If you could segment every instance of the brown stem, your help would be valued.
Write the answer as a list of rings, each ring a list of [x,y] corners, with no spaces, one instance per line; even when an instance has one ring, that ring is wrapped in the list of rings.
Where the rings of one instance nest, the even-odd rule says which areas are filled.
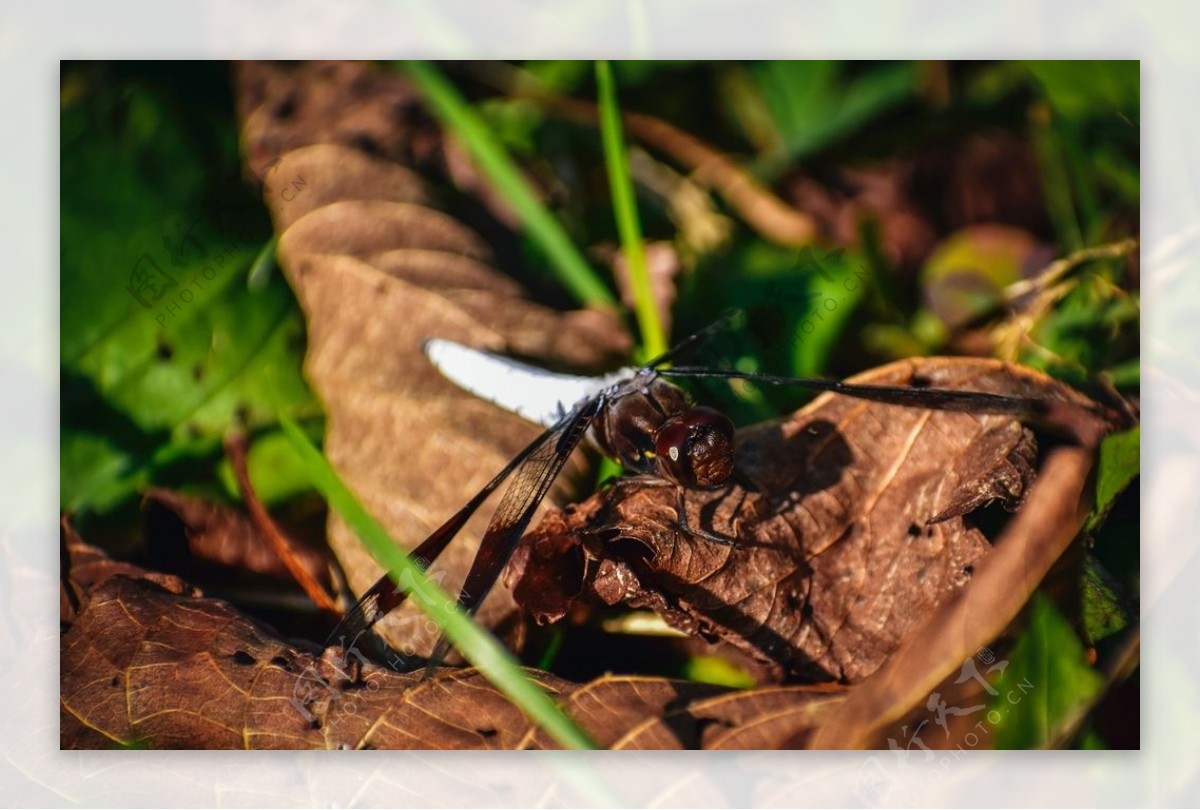
[[[280,560],[292,576],[317,607],[336,615],[341,615],[332,598],[304,565],[295,551],[292,542],[274,522],[257,496],[249,477],[247,461],[247,440],[244,434],[238,433],[229,437],[224,444],[238,483],[239,489],[253,520],[261,533],[268,539]]]

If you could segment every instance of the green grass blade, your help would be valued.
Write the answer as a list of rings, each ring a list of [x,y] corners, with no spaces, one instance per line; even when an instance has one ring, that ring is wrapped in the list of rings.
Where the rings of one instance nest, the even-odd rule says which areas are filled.
[[[562,283],[580,303],[616,308],[616,300],[569,238],[559,222],[539,201],[512,160],[486,124],[446,78],[433,65],[418,61],[407,61],[402,63],[443,123],[459,137],[478,165],[505,197],[525,226],[529,234],[548,256]]]
[[[668,347],[665,334],[653,299],[636,203],[623,136],[614,80],[609,61],[596,61],[595,69],[599,95],[600,122],[606,166],[610,185],[616,221],[629,273],[634,300],[635,310],[646,358],[657,357],[666,351]]]
[[[495,686],[523,711],[530,720],[542,728],[564,747],[575,749],[595,749],[596,745],[539,686],[527,677],[519,664],[492,635],[478,625],[457,606],[456,600],[426,577],[425,573],[390,537],[385,529],[367,511],[341,480],[339,475],[293,421],[283,418],[283,429],[294,445],[315,486],[357,535],[374,558],[387,569],[393,580],[405,587],[412,599],[441,630],[460,652]]]
[[[276,239],[273,235],[266,243],[254,260],[247,278],[247,288],[254,291],[262,290],[268,282],[271,274],[277,266],[276,245]]]

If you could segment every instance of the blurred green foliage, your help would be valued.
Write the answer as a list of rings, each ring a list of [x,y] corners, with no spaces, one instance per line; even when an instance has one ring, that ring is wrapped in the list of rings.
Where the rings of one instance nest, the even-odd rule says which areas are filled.
[[[917,95],[918,91],[918,64],[909,62],[885,62],[864,71],[852,71],[852,65],[824,60],[807,61],[767,61],[753,65],[751,71],[758,89],[775,125],[779,151],[768,159],[778,169],[811,155]]]
[[[85,518],[129,505],[147,484],[216,488],[223,435],[234,426],[260,431],[271,427],[282,412],[309,419],[320,412],[299,371],[304,343],[303,325],[290,290],[278,275],[255,294],[246,289],[247,270],[271,232],[264,207],[237,177],[236,131],[219,68],[181,73],[172,87],[153,79],[161,74],[142,66],[79,64],[63,67],[61,124],[61,507]],[[252,473],[269,498],[295,492],[301,478],[278,442],[254,447]],[[185,82],[199,80],[217,99],[183,92]],[[226,495],[237,492],[226,479]],[[211,114],[218,103],[224,114]]]
[[[1105,678],[1086,661],[1084,648],[1074,630],[1048,599],[1036,594],[1029,610],[1028,628],[1008,657],[1008,663],[995,682],[987,720],[992,725],[993,742],[996,749],[1029,749],[1048,746],[1067,728],[1079,721],[1088,704],[1105,685]]]

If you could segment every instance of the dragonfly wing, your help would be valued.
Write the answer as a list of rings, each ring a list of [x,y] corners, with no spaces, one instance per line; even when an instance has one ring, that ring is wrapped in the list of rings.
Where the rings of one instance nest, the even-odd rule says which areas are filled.
[[[605,401],[602,394],[582,404],[552,431],[542,437],[522,464],[507,489],[488,526],[458,598],[458,605],[469,614],[474,614],[489,593],[512,555],[539,505],[573,451],[581,441],[592,420],[603,406]],[[443,635],[431,656],[429,664],[430,672],[438,666],[449,648],[449,641]]]
[[[570,426],[569,416],[539,436],[519,453],[482,489],[465,505],[437,529],[409,554],[422,569],[427,569],[443,551],[482,504],[508,477],[541,447],[548,443],[553,443],[556,436]],[[335,627],[326,642],[327,646],[337,643],[349,648],[364,633],[385,616],[403,604],[414,582],[395,583],[386,572],[371,588],[366,591]]]
[[[690,367],[679,367],[658,372],[661,376],[679,378],[708,378],[739,379],[761,384],[788,386],[835,393],[856,398],[897,405],[947,411],[1009,415],[1020,417],[1034,417],[1042,415],[1046,411],[1048,403],[1043,399],[1008,396],[986,392],[948,389],[860,384],[829,380],[768,375],[731,370]]]
[[[654,358],[644,365],[648,368],[657,368],[676,361],[693,350],[700,345],[710,340],[719,332],[729,328],[735,319],[743,315],[745,310],[731,306],[715,321],[684,339],[672,347],[666,352]]]
[[[549,428],[557,425],[576,404],[595,396],[615,383],[632,376],[636,369],[625,369],[603,377],[589,377],[555,373],[508,358],[458,344],[452,341],[434,338],[422,344],[427,357],[442,375],[459,387],[526,420]]]

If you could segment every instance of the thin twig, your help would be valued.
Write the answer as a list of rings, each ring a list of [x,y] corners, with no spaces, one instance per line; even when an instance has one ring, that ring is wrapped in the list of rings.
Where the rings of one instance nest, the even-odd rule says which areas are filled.
[[[1052,310],[1054,306],[1072,290],[1072,283],[1063,280],[1074,270],[1090,261],[1121,258],[1135,251],[1139,243],[1136,237],[1076,251],[1051,263],[1034,278],[1015,282],[1004,289],[1003,300],[1012,307],[1021,299],[1033,295],[1032,299],[1004,323],[998,325],[993,333],[997,353],[1002,359],[1015,360],[1020,343],[1028,340],[1034,326]]]
[[[1031,292],[1049,287],[1057,282],[1071,271],[1085,263],[1097,260],[1123,258],[1137,249],[1139,243],[1136,238],[1129,238],[1120,241],[1094,247],[1080,249],[1052,262],[1034,278],[1016,282],[1005,288],[1004,295],[1009,302],[1013,302]]]
[[[225,448],[238,483],[239,489],[254,522],[262,534],[268,539],[280,560],[295,580],[318,608],[340,616],[340,612],[332,598],[304,565],[295,550],[292,542],[274,522],[258,498],[250,480],[247,462],[247,437],[240,432],[227,438]]]

